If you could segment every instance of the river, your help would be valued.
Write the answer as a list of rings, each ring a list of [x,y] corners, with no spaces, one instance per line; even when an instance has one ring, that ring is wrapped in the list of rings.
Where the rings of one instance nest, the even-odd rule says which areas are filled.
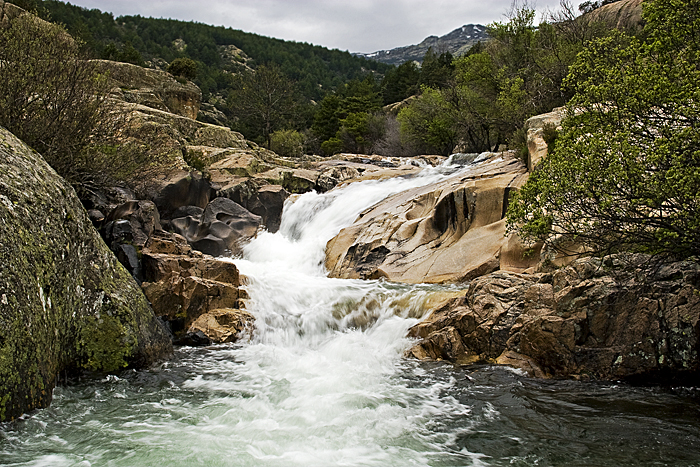
[[[187,466],[535,466],[700,466],[700,391],[693,388],[638,388],[622,384],[535,380],[508,368],[485,366],[458,367],[447,363],[422,363],[402,357],[411,344],[405,332],[422,318],[433,293],[453,290],[450,286],[414,285],[326,278],[323,268],[325,243],[367,208],[392,193],[434,182],[446,176],[470,170],[472,166],[447,163],[439,168],[426,167],[419,176],[355,183],[325,194],[308,193],[287,204],[279,233],[262,233],[245,247],[244,258],[232,259],[247,278],[248,310],[256,316],[256,333],[250,342],[201,348],[179,348],[172,359],[152,368],[56,387],[52,407],[26,415],[16,422],[0,425],[0,464],[12,466],[129,466],[148,465]]]

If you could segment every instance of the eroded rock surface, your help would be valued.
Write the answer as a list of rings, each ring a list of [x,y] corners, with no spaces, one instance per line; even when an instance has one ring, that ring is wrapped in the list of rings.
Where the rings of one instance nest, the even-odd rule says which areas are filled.
[[[533,116],[526,121],[524,127],[527,132],[528,158],[527,163],[528,171],[533,171],[539,162],[547,155],[548,147],[544,139],[544,131],[545,125],[550,125],[559,130],[561,129],[561,123],[565,116],[565,108],[562,107],[553,109],[550,113]]]
[[[201,90],[191,82],[181,82],[168,73],[160,70],[146,68],[127,63],[104,60],[97,60],[101,71],[108,74],[114,86],[112,93],[116,98],[125,102],[140,104],[156,109],[161,110],[192,119],[196,119],[201,103]]]
[[[65,370],[83,368],[100,371],[119,371],[128,365],[145,366],[167,355],[172,349],[168,333],[156,318],[139,287],[101,239],[72,188],[50,168],[42,158],[4,129],[0,128],[0,264],[0,408],[0,420],[12,419],[31,409],[48,405],[59,374]]]
[[[201,253],[184,250],[176,251],[186,254],[175,254],[157,253],[147,249],[142,254],[145,281],[143,285],[144,292],[150,301],[156,314],[169,324],[175,337],[181,336],[201,315],[216,309],[240,309],[239,273],[235,265],[231,262],[221,261]],[[178,248],[171,243],[171,248]]]
[[[476,165],[471,172],[446,179],[438,183],[405,191],[389,197],[362,213],[353,225],[343,230],[327,244],[326,266],[332,277],[349,278],[386,278],[392,281],[411,283],[436,283],[465,281],[501,268],[499,253],[506,243],[504,214],[510,190],[521,186],[526,177],[524,164],[509,153],[491,155],[490,161]]]
[[[170,226],[173,231],[187,239],[194,249],[212,256],[221,256],[228,253],[239,254],[242,243],[250,239],[256,235],[262,221],[261,217],[253,214],[235,202],[227,198],[220,197],[213,200],[200,212],[197,206],[189,206],[180,209],[173,215],[184,214],[184,216],[173,218],[170,222]]]
[[[212,343],[234,343],[246,334],[249,338],[252,333],[255,318],[249,312],[239,309],[216,309],[203,314],[192,323],[188,330],[186,338],[194,334],[200,336],[204,336]]]
[[[447,302],[433,311],[427,319],[410,330],[410,335],[422,339],[408,353],[420,359],[444,359],[462,363],[485,362],[504,364],[520,368],[537,377],[568,377],[610,380],[625,379],[646,382],[698,382],[700,367],[700,266],[692,261],[662,265],[650,263],[648,257],[640,255],[628,258],[581,259],[553,273],[528,275],[499,272],[473,280],[464,296]]]

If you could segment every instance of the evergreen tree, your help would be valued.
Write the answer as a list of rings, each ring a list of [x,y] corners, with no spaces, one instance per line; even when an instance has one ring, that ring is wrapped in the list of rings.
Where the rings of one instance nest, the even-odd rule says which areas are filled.
[[[261,66],[254,72],[249,72],[238,76],[234,85],[234,89],[229,96],[228,105],[232,113],[239,121],[239,128],[247,135],[253,139],[261,138],[269,149],[271,134],[275,131],[293,125],[296,111],[299,107],[299,100],[294,83],[283,74],[277,66]]]

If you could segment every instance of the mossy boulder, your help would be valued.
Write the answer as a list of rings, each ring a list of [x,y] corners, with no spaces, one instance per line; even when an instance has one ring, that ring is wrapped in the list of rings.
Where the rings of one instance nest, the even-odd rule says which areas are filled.
[[[147,365],[169,354],[173,348],[168,333],[156,318],[140,288],[107,247],[93,227],[87,214],[71,186],[55,173],[40,156],[6,130],[0,127],[0,284],[0,421],[10,420],[34,408],[47,407],[57,380],[66,370],[86,369],[101,372],[116,372],[128,366],[137,367]]]

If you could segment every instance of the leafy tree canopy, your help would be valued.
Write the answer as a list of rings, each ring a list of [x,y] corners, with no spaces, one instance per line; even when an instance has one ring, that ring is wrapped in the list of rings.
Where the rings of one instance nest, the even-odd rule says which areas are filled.
[[[555,233],[601,253],[629,250],[684,257],[700,253],[700,106],[700,0],[648,0],[644,6],[645,41],[619,33],[595,41],[580,54],[564,83],[575,93],[568,104],[568,116],[551,154],[547,156],[510,204],[508,211],[509,228],[530,241],[549,241]]]
[[[240,74],[235,77],[234,88],[229,97],[228,104],[234,116],[239,121],[237,128],[256,139],[261,139],[269,149],[272,133],[294,125],[294,120],[301,105],[295,84],[284,75],[278,67],[262,65],[255,71]]]

